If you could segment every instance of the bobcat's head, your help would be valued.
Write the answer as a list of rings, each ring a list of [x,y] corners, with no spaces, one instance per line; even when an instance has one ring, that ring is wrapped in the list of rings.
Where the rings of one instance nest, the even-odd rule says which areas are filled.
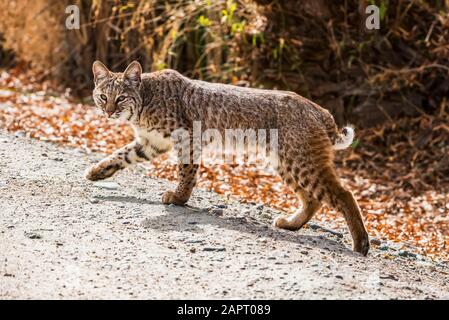
[[[99,61],[94,61],[92,69],[93,71],[95,87],[93,91],[93,98],[97,107],[101,108],[106,115],[110,118],[116,119],[120,117],[128,119],[135,113],[138,107],[143,103],[139,93],[141,82],[142,69],[140,63],[136,61],[131,62],[123,73],[112,73],[104,64]]]

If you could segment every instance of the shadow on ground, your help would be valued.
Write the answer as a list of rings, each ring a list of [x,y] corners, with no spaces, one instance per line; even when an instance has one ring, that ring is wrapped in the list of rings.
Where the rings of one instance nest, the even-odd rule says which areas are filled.
[[[230,216],[218,216],[209,212],[207,208],[199,208],[188,205],[184,206],[165,205],[164,211],[168,214],[146,217],[142,222],[142,227],[151,229],[162,232],[187,230],[193,232],[202,232],[201,225],[210,225],[235,231],[251,234],[258,234],[262,237],[270,237],[277,240],[292,242],[302,246],[309,246],[324,250],[331,252],[337,252],[344,255],[354,257],[362,257],[348,248],[343,243],[331,239],[322,235],[311,235],[305,234],[300,230],[295,232],[277,229],[273,228],[265,222],[250,219],[246,217],[243,218]],[[131,196],[106,196],[97,198],[106,201],[135,203],[160,206],[163,205],[161,201],[153,201]]]

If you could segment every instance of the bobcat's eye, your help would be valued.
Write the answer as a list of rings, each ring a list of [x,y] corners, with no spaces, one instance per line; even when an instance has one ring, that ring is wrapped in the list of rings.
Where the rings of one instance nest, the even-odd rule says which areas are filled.
[[[102,100],[107,101],[107,96],[103,94],[101,94],[100,97]]]
[[[124,101],[126,97],[122,95],[120,96],[116,99],[116,102],[120,102]]]

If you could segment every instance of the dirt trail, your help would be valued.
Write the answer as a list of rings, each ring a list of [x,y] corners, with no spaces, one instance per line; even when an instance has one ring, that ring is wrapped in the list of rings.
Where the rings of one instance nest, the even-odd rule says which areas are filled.
[[[102,156],[82,152],[0,132],[0,299],[27,298],[98,298],[102,299],[111,298],[200,298],[266,298],[271,299],[348,298],[352,299],[371,298],[449,298],[449,266],[445,263],[436,263],[413,253],[412,249],[400,252],[395,245],[384,243],[372,249],[368,257],[364,258],[350,251],[349,234],[323,229],[329,226],[314,224],[297,232],[275,230],[270,225],[271,219],[279,213],[274,210],[227,200],[211,192],[196,190],[188,207],[164,206],[160,201],[163,191],[173,187],[172,183],[146,178],[138,167],[132,171],[125,171],[105,183],[93,184],[82,179],[83,171]]]

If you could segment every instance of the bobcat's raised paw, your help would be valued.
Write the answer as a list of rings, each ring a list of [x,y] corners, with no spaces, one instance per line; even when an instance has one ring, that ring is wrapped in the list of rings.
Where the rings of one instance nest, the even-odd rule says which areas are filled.
[[[88,180],[93,181],[99,180],[97,176],[97,171],[95,167],[90,167],[92,168],[88,168],[84,173],[84,178]]]
[[[111,177],[119,168],[116,166],[112,165],[104,166],[99,165],[95,165],[86,170],[84,174],[85,179],[92,181],[102,180]]]

